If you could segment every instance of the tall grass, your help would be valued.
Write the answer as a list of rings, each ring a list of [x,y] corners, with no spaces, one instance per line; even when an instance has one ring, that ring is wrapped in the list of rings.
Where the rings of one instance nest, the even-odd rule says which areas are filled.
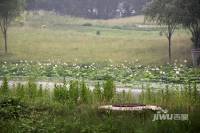
[[[9,88],[7,80],[5,77],[1,90],[6,88],[10,90],[5,93],[1,91],[0,102],[0,114],[1,118],[6,118],[0,120],[0,131],[9,133],[16,132],[55,132],[86,133],[91,132],[102,133],[109,132],[122,133],[120,132],[128,133],[139,132],[144,133],[148,132],[153,133],[157,133],[161,132],[166,133],[185,133],[183,132],[192,133],[199,133],[199,126],[200,96],[195,83],[185,85],[180,91],[173,88],[165,88],[155,93],[151,87],[147,86],[138,98],[131,92],[114,93],[114,84],[112,80],[108,80],[101,84],[97,83],[95,88],[93,91],[89,89],[84,81],[71,81],[68,87],[67,83],[61,86],[55,85],[54,91],[50,93],[48,92],[40,86],[35,86],[34,81],[30,82],[26,85],[21,85],[19,84],[15,87]],[[158,105],[169,110],[170,113],[183,113],[189,114],[189,121],[160,121],[152,122],[152,118],[153,112],[120,112],[104,111],[98,110],[98,105],[103,104],[106,99],[106,104],[127,103],[133,104],[134,103]],[[9,95],[9,97],[3,97],[4,94]]]
[[[1,85],[0,90],[0,94],[4,96],[8,96],[9,94],[9,92],[8,81],[6,77],[3,79],[2,87]]]

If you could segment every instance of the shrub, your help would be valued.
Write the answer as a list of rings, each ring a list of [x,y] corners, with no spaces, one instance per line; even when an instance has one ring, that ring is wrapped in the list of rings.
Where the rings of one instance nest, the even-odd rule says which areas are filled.
[[[89,101],[90,94],[88,93],[90,93],[89,89],[86,85],[84,81],[83,80],[80,87],[81,87],[80,91],[81,89],[81,101],[84,103],[88,103]]]
[[[53,95],[54,93],[54,100],[62,103],[66,103],[69,98],[68,90],[64,87],[60,86],[55,86],[54,91]]]
[[[113,26],[112,29],[122,29],[122,27],[118,26]]]
[[[200,99],[198,97],[198,92],[196,83],[193,83],[193,93],[192,91],[193,95],[192,93],[193,99],[192,98],[193,102],[194,103],[200,102],[199,101]]]
[[[16,96],[20,98],[24,98],[25,97],[25,93],[24,86],[19,83],[17,85],[16,92]]]
[[[7,96],[9,94],[9,90],[8,81],[6,77],[4,77],[2,85],[0,89],[1,94],[5,96]]]
[[[147,104],[151,104],[153,101],[153,94],[152,89],[148,84],[146,91],[145,89],[144,98],[144,103]]]
[[[104,83],[103,88],[103,92],[104,98],[107,102],[111,101],[114,96],[115,92],[115,86],[113,80],[109,79]]]
[[[19,24],[22,28],[25,24],[25,22],[23,21],[19,21]]]
[[[6,120],[17,119],[21,117],[26,117],[28,113],[28,107],[18,99],[16,98],[2,98],[4,99],[0,99],[0,116],[1,120]]]
[[[145,99],[145,97],[144,86],[142,84],[142,91],[140,95],[139,96],[139,101],[140,103],[144,103]]]
[[[93,25],[90,23],[85,23],[81,26],[88,26],[89,27]]]
[[[43,89],[41,84],[39,87],[39,89],[37,95],[38,97],[42,97],[43,95]]]
[[[93,89],[94,95],[95,97],[98,102],[101,102],[103,100],[103,96],[100,83],[98,82],[95,86],[94,91]]]
[[[79,86],[78,81],[70,81],[69,94],[69,96],[70,100],[76,103],[78,102],[79,96]]]
[[[30,81],[29,80],[28,84],[27,88],[28,86],[27,90],[28,98],[32,99],[36,99],[35,98],[37,95],[37,86],[34,82]]]
[[[96,35],[101,35],[101,32],[100,31],[96,31]]]

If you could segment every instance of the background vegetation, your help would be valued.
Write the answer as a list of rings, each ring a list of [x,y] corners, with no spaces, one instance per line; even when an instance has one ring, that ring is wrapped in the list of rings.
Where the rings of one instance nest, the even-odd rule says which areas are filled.
[[[2,60],[13,61],[20,60],[44,61],[49,59],[54,60],[58,59],[64,62],[72,62],[76,61],[80,63],[106,62],[110,60],[114,63],[118,63],[126,61],[133,62],[137,60],[144,64],[162,64],[167,62],[167,41],[164,36],[161,36],[160,30],[153,25],[147,25],[145,26],[139,25],[145,21],[142,16],[124,19],[102,20],[91,20],[60,16],[53,13],[50,13],[41,11],[39,12],[31,12],[21,16],[13,24],[9,31],[9,45],[10,52],[6,55],[3,54],[3,47],[1,47],[0,57]],[[175,34],[173,41],[174,45],[172,47],[173,60],[177,59],[181,61],[188,59],[190,62],[190,49],[191,45],[189,33],[185,30],[180,29]]]

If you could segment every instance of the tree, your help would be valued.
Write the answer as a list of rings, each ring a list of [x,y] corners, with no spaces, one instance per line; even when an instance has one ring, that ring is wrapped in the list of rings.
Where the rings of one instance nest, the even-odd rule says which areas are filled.
[[[200,48],[200,0],[194,0],[190,1],[186,0],[177,0],[177,4],[176,5],[179,10],[179,14],[175,14],[177,19],[178,18],[181,19],[180,24],[183,24],[183,26],[189,29],[192,35],[192,39],[191,39],[194,45],[194,48]]]
[[[83,17],[90,18],[106,19],[116,17],[117,14],[120,13],[115,10],[119,10],[118,7],[120,4],[121,3],[126,3],[125,8],[124,6],[125,10],[126,16],[134,15],[131,13],[134,9],[136,13],[139,14],[141,13],[142,8],[148,0],[26,0],[27,2],[26,9],[29,10],[52,10],[58,13],[73,16]]]
[[[176,17],[177,9],[176,5],[175,0],[153,0],[152,2],[147,5],[144,12],[145,12],[146,19],[149,21],[153,21],[160,25],[162,25],[166,26],[164,32],[168,40],[168,44],[169,62],[171,62],[172,54],[171,55],[172,38],[174,32],[179,22],[179,21]]]
[[[0,27],[3,34],[5,48],[5,52],[6,54],[8,50],[7,43],[7,33],[8,27],[11,21],[18,15],[19,15],[20,12],[22,8],[21,8],[23,4],[23,1],[21,0],[1,0],[0,3]]]

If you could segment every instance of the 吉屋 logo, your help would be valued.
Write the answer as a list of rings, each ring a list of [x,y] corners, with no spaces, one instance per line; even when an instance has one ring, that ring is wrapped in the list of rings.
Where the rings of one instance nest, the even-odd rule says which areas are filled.
[[[189,119],[189,115],[187,114],[170,114],[166,112],[168,111],[164,111],[162,112],[158,112],[155,114],[154,115],[152,122],[153,121],[163,120],[167,121],[171,120],[180,121],[188,121]]]

